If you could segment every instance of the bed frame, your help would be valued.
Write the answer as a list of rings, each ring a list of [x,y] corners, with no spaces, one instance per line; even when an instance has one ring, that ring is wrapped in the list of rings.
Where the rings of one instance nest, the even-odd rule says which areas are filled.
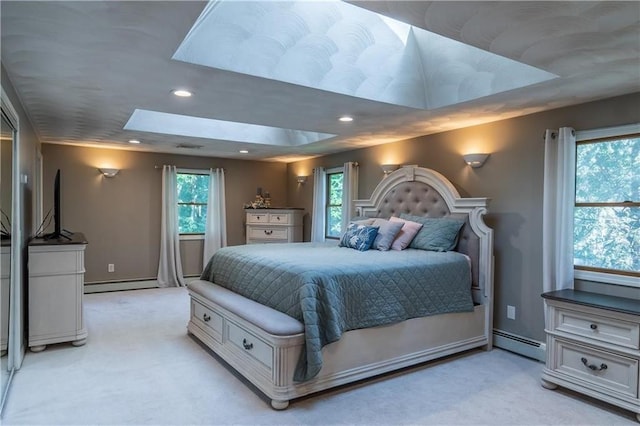
[[[188,331],[216,353],[269,398],[274,409],[285,409],[291,400],[305,395],[474,348],[482,347],[489,351],[492,346],[493,255],[493,232],[483,221],[488,198],[461,198],[457,190],[443,175],[430,169],[415,167],[403,167],[384,178],[374,191],[370,199],[354,201],[359,215],[371,217],[388,217],[405,213],[429,217],[465,217],[466,222],[462,229],[456,250],[470,256],[472,266],[472,290],[475,307],[473,312],[451,313],[412,319],[394,324],[345,332],[340,340],[323,347],[323,366],[317,377],[305,382],[293,382],[293,375],[300,352],[304,344],[304,328],[300,322],[282,313],[252,301],[207,281],[198,280],[190,283],[191,311]]]

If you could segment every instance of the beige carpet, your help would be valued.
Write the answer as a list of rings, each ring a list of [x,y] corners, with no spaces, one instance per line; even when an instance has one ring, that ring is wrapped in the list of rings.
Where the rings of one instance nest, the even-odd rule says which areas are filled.
[[[40,353],[27,353],[22,369],[16,374],[5,409],[3,424],[135,424],[288,425],[301,424],[330,425],[337,424],[396,425],[469,424],[506,425],[589,425],[637,424],[631,413],[564,390],[548,391],[538,385],[542,364],[499,349],[488,352],[475,351],[293,402],[287,410],[279,412],[272,410],[265,399],[186,333],[189,305],[186,289],[172,288],[85,295],[85,315],[89,332],[88,344],[77,348],[67,344],[52,345]]]

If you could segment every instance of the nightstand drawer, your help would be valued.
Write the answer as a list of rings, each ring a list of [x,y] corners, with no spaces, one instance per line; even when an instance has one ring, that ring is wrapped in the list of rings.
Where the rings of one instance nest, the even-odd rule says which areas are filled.
[[[231,322],[227,322],[227,339],[245,354],[258,361],[265,367],[267,367],[271,371],[273,362],[273,348],[249,332]]]
[[[205,331],[209,335],[217,341],[222,342],[223,319],[220,315],[208,308],[195,301],[191,300],[192,308],[192,321]]]
[[[554,339],[554,349],[556,356],[551,369],[578,379],[587,387],[603,392],[614,391],[634,398],[638,397],[638,360],[617,355],[612,353],[601,351],[591,347],[574,344],[560,339]]]
[[[281,240],[288,241],[289,232],[289,228],[280,228],[258,227],[250,227],[248,230],[248,238],[252,240]]]
[[[594,340],[636,349],[640,348],[640,324],[628,322],[612,318],[608,318],[584,312],[579,312],[560,308],[556,308],[556,313],[555,330],[580,336],[587,337]]]

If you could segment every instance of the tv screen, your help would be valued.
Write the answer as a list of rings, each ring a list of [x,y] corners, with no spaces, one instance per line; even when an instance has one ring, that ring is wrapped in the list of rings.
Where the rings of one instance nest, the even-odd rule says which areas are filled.
[[[60,206],[60,169],[58,169],[55,177],[54,186],[54,233],[53,237],[57,238],[62,235],[61,221]]]
[[[54,228],[53,232],[49,233],[44,236],[45,239],[70,239],[69,235],[65,235],[65,232],[70,235],[69,231],[63,230],[61,220],[61,173],[59,168],[56,173],[54,182],[53,201],[53,216]]]

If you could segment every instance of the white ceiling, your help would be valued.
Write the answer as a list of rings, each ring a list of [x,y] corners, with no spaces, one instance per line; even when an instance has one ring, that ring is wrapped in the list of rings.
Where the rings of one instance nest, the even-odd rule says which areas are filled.
[[[227,2],[207,7],[207,2],[116,1],[112,2],[17,2],[1,1],[1,60],[31,119],[42,142],[70,144],[221,157],[289,161],[409,138],[624,94],[640,91],[640,2],[484,2],[356,1],[351,4],[398,20],[430,32],[417,41],[433,46],[435,39],[457,45],[461,42],[473,47],[456,56],[448,44],[404,61],[429,58],[429,75],[439,74],[439,80],[404,81],[397,61],[385,59],[400,48],[377,50],[378,57],[361,55],[355,61],[368,64],[365,70],[390,74],[404,91],[401,97],[379,97],[375,88],[384,76],[374,75],[368,83],[350,91],[346,88],[362,70],[342,75],[334,71],[345,69],[344,51],[312,56],[321,67],[332,62],[334,68],[326,71],[339,86],[307,84],[314,71],[309,62],[292,65],[266,49],[272,45],[254,37],[252,49],[234,47],[226,37],[247,29],[248,6],[264,9],[264,4],[240,3],[245,10],[236,23]],[[203,10],[218,12],[217,25],[200,44],[200,50],[211,50],[209,59],[188,62],[176,53],[192,30]],[[289,43],[291,35],[300,31],[299,18],[287,10],[271,17],[282,43]],[[524,68],[508,73],[515,82],[528,72],[538,76],[534,84],[518,88],[527,82],[506,86],[502,67],[486,70],[486,62],[519,64]],[[154,125],[169,125],[181,116],[188,116],[191,124],[163,135]],[[369,19],[358,29],[342,29],[344,35],[378,34]],[[252,56],[268,59],[279,72],[264,73]],[[250,132],[236,123],[248,123],[261,132],[258,141],[250,144]],[[170,93],[174,88],[188,88],[195,93],[191,98],[177,98]],[[233,124],[212,135],[205,131],[209,125],[218,126],[222,120]],[[147,120],[143,128],[127,125],[135,113]],[[352,123],[338,122],[337,117],[346,114],[356,118]],[[330,3],[312,3],[325,13]],[[221,22],[236,32],[218,32]],[[313,26],[308,11],[303,13],[307,27]],[[141,139],[141,145],[129,145],[128,139]],[[416,98],[426,99],[424,106],[414,103]],[[335,45],[346,39],[334,37]]]

